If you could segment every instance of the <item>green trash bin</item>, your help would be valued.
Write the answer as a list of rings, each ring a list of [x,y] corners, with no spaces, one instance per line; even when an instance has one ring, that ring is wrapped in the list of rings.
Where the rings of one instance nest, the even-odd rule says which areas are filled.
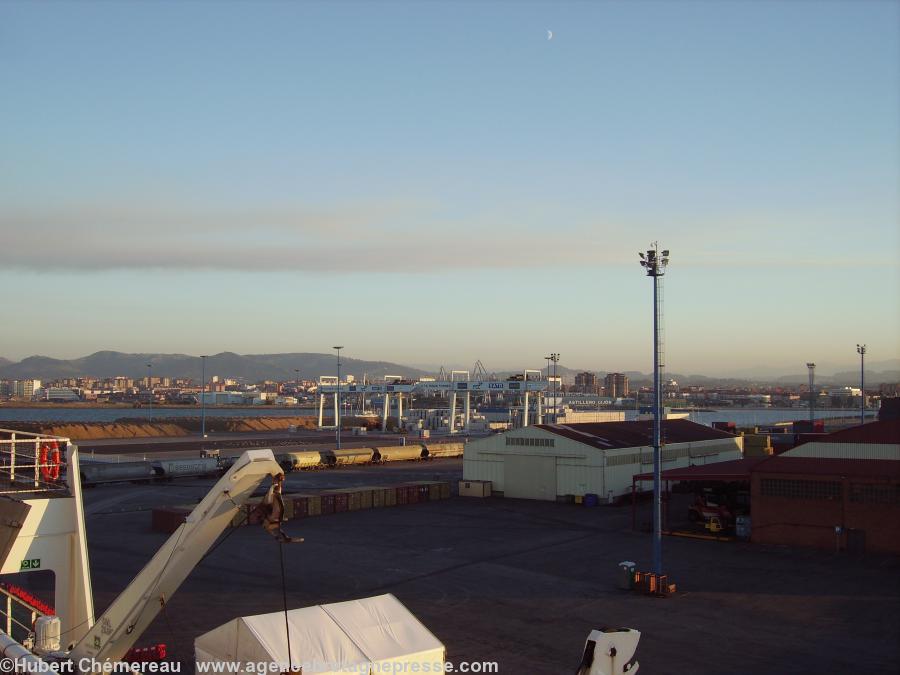
[[[629,561],[624,561],[619,563],[619,587],[624,590],[631,590],[634,585],[634,578],[636,563]]]

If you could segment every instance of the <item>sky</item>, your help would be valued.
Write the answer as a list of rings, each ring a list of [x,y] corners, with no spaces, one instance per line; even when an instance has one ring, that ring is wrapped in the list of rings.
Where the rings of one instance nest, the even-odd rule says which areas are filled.
[[[769,369],[802,372],[807,361],[855,364],[857,342],[867,343],[871,361],[900,358],[900,3],[891,1],[643,2],[14,2],[0,2],[0,235],[0,356],[15,360],[34,354],[73,359],[96,351],[211,353],[325,352],[342,343],[348,356],[430,366],[484,363],[488,370],[540,368],[551,351],[568,367],[650,371],[652,364],[652,287],[636,256],[656,240],[672,254],[664,285],[666,365],[670,371],[714,375]]]

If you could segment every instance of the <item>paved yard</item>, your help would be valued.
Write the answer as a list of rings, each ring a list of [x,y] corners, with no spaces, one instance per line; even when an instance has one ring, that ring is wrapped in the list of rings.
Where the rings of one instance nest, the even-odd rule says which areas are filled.
[[[288,532],[306,537],[306,543],[286,547],[288,605],[298,607],[389,592],[395,594],[445,643],[450,660],[497,660],[502,674],[551,675],[574,672],[590,629],[605,626],[628,626],[643,632],[637,655],[644,673],[896,673],[900,667],[900,559],[893,557],[850,558],[826,552],[673,538],[664,539],[667,570],[680,589],[676,597],[655,600],[616,588],[616,563],[627,558],[647,567],[650,554],[649,535],[632,531],[629,507],[584,508],[571,505],[498,499],[477,500],[456,497],[444,501],[331,515],[287,523]],[[237,529],[189,578],[180,590],[138,644],[166,641],[174,657],[191,662],[193,637],[240,615],[278,611],[282,604],[277,544],[258,527]],[[97,613],[124,587],[166,537],[150,530],[149,506],[197,501],[213,481],[177,481],[163,485],[101,487],[85,492]],[[315,487],[384,484],[416,479],[459,480],[461,460],[438,461],[289,474],[288,492]]]

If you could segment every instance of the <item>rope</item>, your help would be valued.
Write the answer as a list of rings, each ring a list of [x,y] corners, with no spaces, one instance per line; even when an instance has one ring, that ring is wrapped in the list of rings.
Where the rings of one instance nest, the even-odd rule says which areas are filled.
[[[288,663],[288,670],[290,673],[293,669],[291,651],[290,636],[288,614],[286,587],[286,580],[284,564],[283,546],[283,542],[279,541],[279,555],[281,571],[281,578],[283,601],[283,608],[285,620],[285,625],[287,641]]]

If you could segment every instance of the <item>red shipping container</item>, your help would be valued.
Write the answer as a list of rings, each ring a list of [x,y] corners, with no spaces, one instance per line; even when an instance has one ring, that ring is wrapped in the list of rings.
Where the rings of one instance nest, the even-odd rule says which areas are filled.
[[[295,497],[293,500],[294,518],[303,518],[308,516],[308,497]]]
[[[333,494],[323,493],[320,495],[321,499],[321,511],[323,515],[327,514],[331,514],[335,513],[335,495]]]
[[[407,493],[407,503],[411,504],[419,502],[419,491],[417,486],[405,486]]]
[[[336,493],[333,495],[334,503],[334,513],[345,512],[349,510],[349,495],[346,493]]]
[[[186,509],[168,508],[162,508],[160,509],[153,509],[152,514],[152,522],[151,526],[154,531],[170,534],[175,532],[185,520],[186,516],[190,513]]]
[[[396,505],[404,505],[408,503],[408,494],[406,486],[396,486]]]

